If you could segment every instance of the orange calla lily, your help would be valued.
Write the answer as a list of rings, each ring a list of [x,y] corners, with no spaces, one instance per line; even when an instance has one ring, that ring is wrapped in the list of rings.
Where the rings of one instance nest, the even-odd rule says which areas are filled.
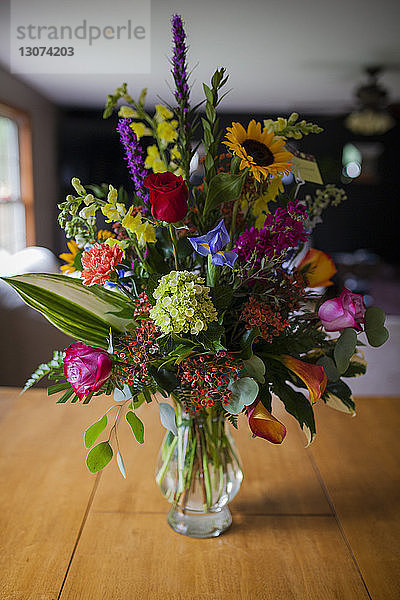
[[[333,285],[333,282],[329,280],[337,271],[337,270],[331,257],[327,254],[317,249],[311,248],[301,261],[297,268],[299,272],[306,270],[303,274],[305,280],[308,287],[312,288],[319,287],[324,287]]]
[[[288,355],[283,355],[276,358],[282,362],[286,367],[297,375],[307,386],[309,393],[309,400],[311,404],[313,404],[320,399],[326,388],[327,382],[327,376],[322,366],[307,363]]]
[[[259,401],[248,410],[248,418],[249,426],[254,435],[261,437],[273,443],[278,444],[282,443],[286,435],[286,427],[272,415],[264,406],[261,401]]]

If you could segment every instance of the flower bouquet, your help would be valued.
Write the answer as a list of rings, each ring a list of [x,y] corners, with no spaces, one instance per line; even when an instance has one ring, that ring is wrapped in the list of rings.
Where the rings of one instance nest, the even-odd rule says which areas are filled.
[[[322,130],[316,125],[298,120],[298,114],[261,123],[251,120],[246,130],[239,122],[222,132],[217,114],[228,78],[224,68],[216,70],[209,84],[203,84],[205,101],[196,107],[191,105],[188,79],[186,38],[181,16],[172,17],[173,51],[171,62],[175,91],[171,104],[157,105],[154,112],[146,109],[144,89],[137,101],[130,96],[125,83],[108,97],[104,115],[107,119],[118,109],[118,131],[133,184],[130,191],[108,185],[83,185],[77,177],[72,180],[74,191],[60,206],[59,224],[65,231],[70,252],[62,255],[64,274],[28,274],[4,279],[19,293],[23,300],[76,341],[45,364],[41,364],[25,385],[25,390],[45,376],[54,382],[48,389],[49,394],[62,393],[57,402],[88,403],[101,394],[113,396],[111,408],[85,431],[86,463],[92,474],[102,469],[114,458],[124,478],[126,474],[117,428],[128,426],[139,444],[144,442],[144,427],[136,409],[156,400],[166,433],[159,456],[155,480],[172,505],[167,521],[177,532],[197,537],[217,536],[232,523],[228,503],[238,491],[243,477],[239,454],[230,433],[242,413],[251,434],[276,444],[283,443],[287,428],[272,413],[272,394],[277,396],[302,429],[309,444],[315,437],[314,405],[319,401],[351,415],[356,410],[350,389],[343,379],[363,374],[366,369],[357,335],[364,331],[370,345],[381,346],[388,338],[383,311],[376,307],[365,308],[362,297],[346,289],[335,299],[322,296],[336,270],[330,256],[309,246],[310,234],[329,204],[336,205],[345,199],[344,192],[329,184],[303,194],[302,161],[310,160],[290,145]]]

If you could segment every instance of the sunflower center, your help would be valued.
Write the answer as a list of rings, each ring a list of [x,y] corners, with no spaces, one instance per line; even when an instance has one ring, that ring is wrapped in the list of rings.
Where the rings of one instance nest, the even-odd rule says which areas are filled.
[[[274,156],[270,149],[264,144],[256,140],[250,139],[246,139],[242,144],[247,154],[252,157],[255,163],[260,166],[266,166],[271,165],[274,161]]]

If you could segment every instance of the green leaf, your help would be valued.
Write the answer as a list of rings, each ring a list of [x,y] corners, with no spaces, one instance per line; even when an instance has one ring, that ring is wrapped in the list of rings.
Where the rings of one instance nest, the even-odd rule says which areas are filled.
[[[68,390],[57,400],[57,403],[66,403],[71,396],[73,395],[74,391],[72,387]]]
[[[60,368],[63,364],[63,360],[65,356],[65,352],[56,350],[53,354],[53,358],[47,363],[40,364],[34,372],[26,382],[21,394],[38,382],[45,376]]]
[[[256,399],[259,389],[258,385],[251,377],[244,377],[235,381],[233,381],[228,385],[228,389],[232,392],[232,396],[228,403],[230,404],[224,406],[226,411],[231,414],[239,414],[245,406],[252,404]]]
[[[370,330],[366,333],[369,344],[373,347],[378,347],[382,345],[387,341],[389,337],[389,333],[385,326],[380,329]]]
[[[129,302],[121,294],[108,291],[101,286],[84,286],[81,280],[61,275],[35,273],[2,278],[15,289],[27,304],[41,313],[56,327],[65,333],[92,346],[107,348],[110,327],[116,332],[123,332],[126,326],[133,319],[125,319],[112,314],[112,311],[119,310],[130,306]]]
[[[339,380],[339,373],[333,360],[333,359],[327,356],[323,356],[317,360],[316,364],[322,366],[327,376],[327,380],[330,381],[335,382]]]
[[[169,371],[166,369],[160,368],[158,369],[154,367],[150,367],[150,372],[157,384],[167,392],[169,393],[176,389],[178,385],[178,380],[174,372]]]
[[[327,388],[322,396],[323,401],[330,407],[343,412],[354,415],[355,413],[355,405],[350,387],[345,383],[340,380],[337,382],[328,384]]]
[[[266,370],[265,365],[261,358],[255,355],[253,355],[250,359],[244,360],[243,363],[245,371],[248,376],[253,378],[260,383],[264,383],[265,381],[264,377]]]
[[[84,443],[86,448],[90,448],[95,442],[107,426],[107,416],[106,414],[94,423],[87,428],[84,434]]]
[[[259,388],[258,398],[266,409],[270,412],[272,411],[272,395],[269,389],[269,385],[260,385]]]
[[[169,272],[168,263],[164,259],[157,249],[155,244],[149,243],[146,247],[147,252],[146,257],[146,262],[149,263],[155,272],[164,274]]]
[[[373,306],[366,309],[365,316],[364,315],[365,322],[364,326],[366,331],[383,327],[385,323],[386,317],[385,312],[380,308],[376,306]]]
[[[367,365],[365,360],[360,357],[356,353],[350,361],[349,366],[345,373],[341,376],[347,378],[353,377],[357,377],[365,374],[367,369]]]
[[[223,173],[218,173],[210,181],[203,214],[206,215],[211,210],[215,209],[220,204],[224,202],[235,200],[240,197],[242,190],[246,174],[244,173],[237,174]]]
[[[311,444],[316,434],[315,422],[313,409],[309,401],[302,393],[295,390],[285,383],[281,382],[274,382],[274,391],[283,403],[287,412],[293,416],[299,423],[301,428],[307,439],[307,446]]]
[[[116,456],[117,464],[122,475],[126,480],[126,471],[124,463],[121,455],[119,451],[118,451]]]
[[[252,329],[246,331],[241,338],[240,343],[242,350],[239,357],[245,360],[250,359],[253,354],[253,348],[252,348],[254,340],[258,337],[260,337],[260,332],[259,327]]]
[[[134,435],[136,439],[140,444],[144,444],[144,426],[141,420],[137,416],[134,412],[128,411],[125,416],[126,420],[130,426]]]
[[[224,327],[215,321],[208,324],[206,330],[201,332],[197,336],[197,341],[201,343],[205,348],[214,351],[225,350],[225,348],[221,342],[221,338],[225,331]]]
[[[212,91],[207,84],[203,83],[203,88],[207,101],[211,104],[213,104],[213,95]]]
[[[365,331],[369,344],[374,347],[378,347],[384,344],[389,337],[389,332],[384,325],[386,317],[385,312],[381,308],[374,306],[367,308],[365,315],[365,323],[364,325]]]
[[[97,445],[92,448],[87,455],[86,459],[86,463],[88,468],[90,472],[95,473],[103,469],[111,460],[113,456],[113,451],[111,446],[108,441],[104,441]]]
[[[70,383],[66,381],[62,381],[62,382],[52,385],[47,388],[47,393],[49,396],[59,392],[63,390],[70,389],[71,387]]]
[[[231,303],[233,296],[233,290],[231,286],[222,285],[218,285],[218,286],[211,289],[211,294],[214,305],[217,311],[222,311],[228,308]]]
[[[357,334],[352,328],[348,328],[343,330],[335,345],[334,352],[334,357],[339,374],[344,373],[348,368],[350,359],[353,355],[355,353],[357,341]]]
[[[132,397],[132,393],[128,385],[126,384],[125,383],[122,390],[118,389],[120,388],[115,388],[114,393],[114,400],[117,402],[123,402],[128,400]]]
[[[171,431],[174,436],[178,436],[176,421],[175,412],[172,406],[166,403],[159,403],[160,416],[161,424],[169,431]]]

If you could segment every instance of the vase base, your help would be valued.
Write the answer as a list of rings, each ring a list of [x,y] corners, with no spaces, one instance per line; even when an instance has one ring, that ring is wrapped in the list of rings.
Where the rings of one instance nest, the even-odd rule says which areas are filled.
[[[216,537],[220,535],[229,528],[232,523],[232,517],[228,505],[214,512],[205,513],[186,510],[184,513],[181,509],[172,507],[168,515],[168,523],[173,530],[185,536],[196,538],[207,538]]]

